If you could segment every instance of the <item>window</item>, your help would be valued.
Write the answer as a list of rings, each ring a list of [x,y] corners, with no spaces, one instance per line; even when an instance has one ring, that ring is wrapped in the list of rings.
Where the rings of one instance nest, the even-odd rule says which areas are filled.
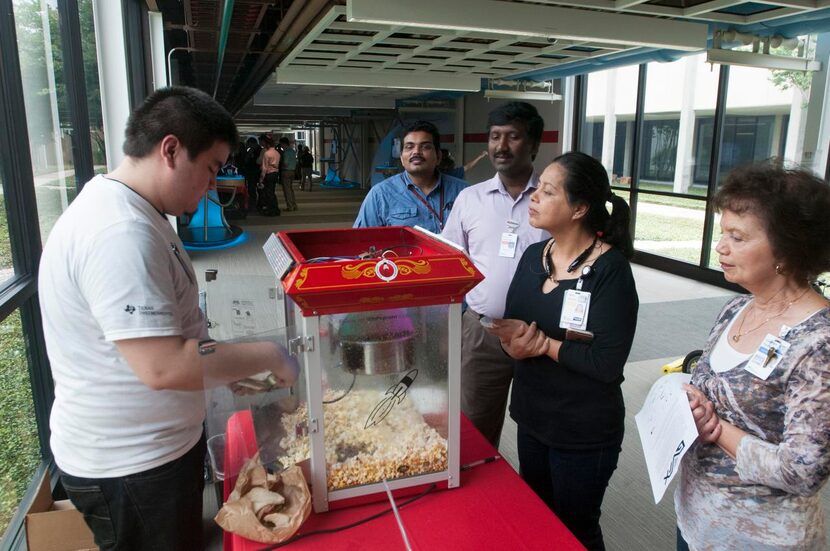
[[[733,168],[751,162],[774,158],[779,158],[790,164],[799,165],[804,161],[804,141],[807,124],[807,102],[810,94],[809,79],[791,79],[785,78],[789,72],[747,67],[734,66],[730,68],[720,163],[720,176],[721,182]],[[720,229],[716,218],[710,247],[715,247],[720,235]],[[709,261],[709,268],[719,269],[718,254],[712,254]],[[712,131],[706,129],[704,124],[701,134]]]
[[[82,51],[87,97],[90,133],[94,169],[95,173],[106,173],[106,153],[99,79],[97,53],[93,15],[92,0],[78,0],[79,16],[81,32]]]
[[[632,66],[588,74],[587,83],[586,107],[581,139],[580,150],[589,154],[601,161],[608,171],[613,187],[631,187],[631,164],[633,140],[633,130],[638,78],[638,66]]]
[[[75,196],[75,189],[70,131],[68,117],[59,24],[56,0],[13,0],[15,24],[28,130],[42,242],[44,242],[58,217]]]
[[[3,189],[2,173],[0,173],[0,285],[7,281],[14,275],[14,271],[10,239],[7,220],[7,206]]]
[[[31,480],[41,458],[30,382],[26,348],[23,336],[19,311],[0,322],[0,387],[3,391],[0,395],[0,534],[6,531],[19,503]]]
[[[695,129],[700,127],[699,119],[712,120],[717,93],[718,71],[711,71],[701,55],[694,55],[669,63],[648,63],[639,168],[637,210],[635,230],[635,249],[696,264],[700,261],[704,224],[707,186],[705,181],[699,184],[693,179],[697,172],[697,164],[710,155],[712,144],[711,131],[708,136],[695,135]]]

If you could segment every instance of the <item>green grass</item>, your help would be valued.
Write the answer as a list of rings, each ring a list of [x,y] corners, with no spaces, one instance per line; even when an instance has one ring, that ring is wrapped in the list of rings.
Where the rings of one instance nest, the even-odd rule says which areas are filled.
[[[703,201],[679,197],[673,197],[640,193],[638,197],[639,202],[646,202],[656,204],[688,208],[702,211],[705,210],[706,203]],[[672,192],[672,186],[668,185],[655,183],[641,182],[638,189],[642,192],[649,191],[655,191]],[[687,192],[688,195],[696,195],[702,198],[706,198],[706,189],[696,186],[692,186]]]
[[[9,269],[13,267],[12,260],[12,256],[9,236],[4,196],[0,194],[0,270],[5,269]]]
[[[645,249],[638,249],[644,252],[649,252],[653,254],[657,254],[664,257],[675,259],[691,263],[691,264],[698,265],[700,257],[700,251],[696,248],[663,248],[653,251],[649,251]]]
[[[17,509],[21,499],[32,479],[33,474],[40,460],[40,454],[26,352],[19,314],[17,311],[0,323],[0,387],[3,391],[0,395],[0,535],[6,530]]]
[[[698,220],[679,217],[666,216],[643,212],[638,212],[635,233],[635,240],[662,241],[675,241],[702,240],[703,220]]]
[[[17,509],[20,500],[30,482],[35,469],[40,460],[40,454],[25,344],[23,337],[19,312],[15,312],[0,323],[0,419],[0,534],[4,533]],[[0,268],[12,268],[12,259],[4,197],[0,195]]]

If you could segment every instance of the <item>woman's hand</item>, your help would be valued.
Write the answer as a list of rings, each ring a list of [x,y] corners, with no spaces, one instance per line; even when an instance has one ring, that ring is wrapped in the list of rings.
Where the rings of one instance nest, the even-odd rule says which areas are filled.
[[[686,392],[689,399],[689,403],[701,441],[708,443],[717,443],[722,431],[720,420],[714,410],[714,404],[698,389],[692,385],[684,384],[683,387]]]
[[[519,320],[494,320],[494,327],[487,331],[499,337],[502,346],[509,356],[517,360],[544,355],[547,353],[550,344],[549,340],[542,331],[537,328],[535,321],[529,325]]]

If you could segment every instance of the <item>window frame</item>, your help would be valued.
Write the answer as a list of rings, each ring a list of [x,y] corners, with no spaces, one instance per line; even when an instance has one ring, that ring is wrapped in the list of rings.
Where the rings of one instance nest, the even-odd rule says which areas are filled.
[[[0,285],[0,321],[4,320],[16,310],[20,311],[40,447],[41,460],[15,514],[0,541],[0,549],[25,548],[24,517],[35,496],[37,483],[45,472],[55,475],[56,469],[49,445],[49,415],[54,398],[54,388],[47,356],[37,293],[37,276],[42,247],[25,105],[12,0],[0,0],[0,158],[4,159],[0,167],[7,212],[9,236],[15,275]],[[57,7],[68,100],[71,114],[73,162],[78,188],[94,173],[89,138],[89,126],[77,0],[58,0]],[[53,488],[58,477],[52,476]]]

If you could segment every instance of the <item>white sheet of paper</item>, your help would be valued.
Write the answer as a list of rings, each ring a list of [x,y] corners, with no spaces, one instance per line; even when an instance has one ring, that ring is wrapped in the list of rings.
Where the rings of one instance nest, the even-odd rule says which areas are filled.
[[[681,460],[696,439],[698,435],[686,394],[681,385],[690,381],[692,375],[680,373],[673,373],[659,378],[650,389],[642,409],[636,414],[635,419],[640,436],[655,503],[659,503],[672,480],[679,469]]]

